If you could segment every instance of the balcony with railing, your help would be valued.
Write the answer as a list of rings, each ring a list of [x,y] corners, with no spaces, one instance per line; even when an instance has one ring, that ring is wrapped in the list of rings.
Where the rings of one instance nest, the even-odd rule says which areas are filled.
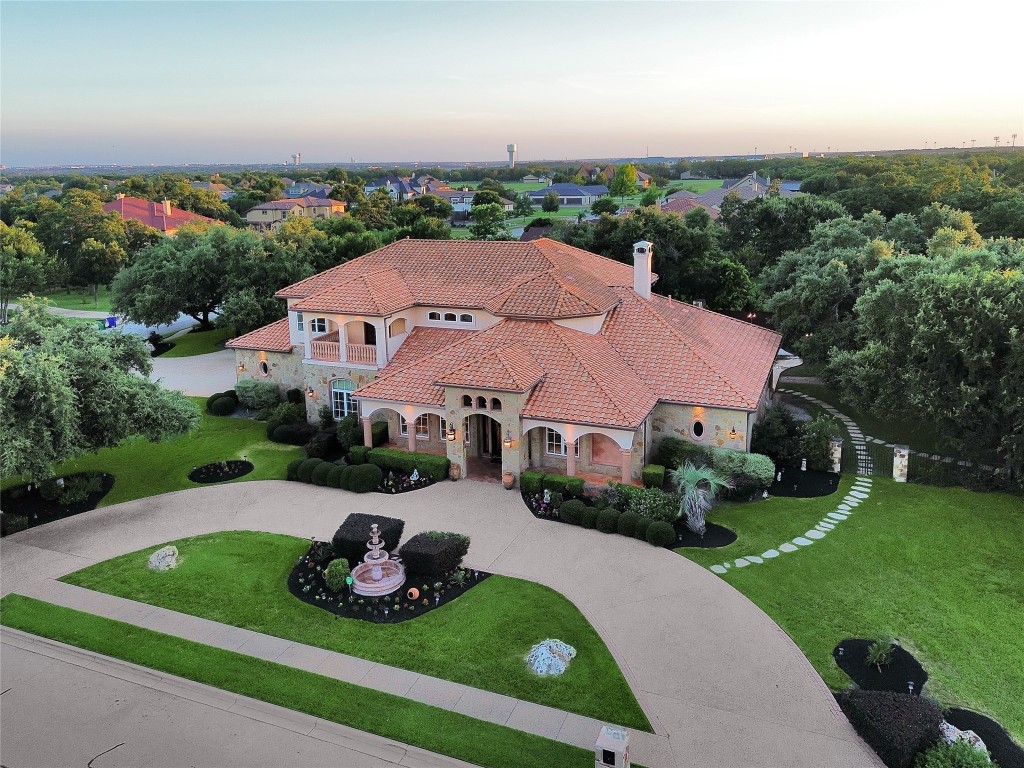
[[[310,356],[312,359],[330,362],[340,362],[340,347],[339,332],[334,332],[322,335],[310,341]]]
[[[377,359],[377,350],[375,345],[357,344],[346,344],[346,361],[353,364],[368,365],[376,365]]]

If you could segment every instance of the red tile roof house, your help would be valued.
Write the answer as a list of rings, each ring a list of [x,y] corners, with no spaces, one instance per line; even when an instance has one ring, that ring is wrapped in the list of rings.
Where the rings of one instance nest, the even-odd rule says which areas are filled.
[[[182,225],[188,223],[220,223],[214,219],[173,207],[168,199],[158,202],[120,195],[116,199],[105,204],[103,208],[106,213],[115,212],[121,215],[122,219],[133,219],[172,237]]]
[[[663,437],[671,435],[706,445],[748,450],[753,425],[771,397],[779,374],[774,365],[780,342],[778,333],[652,293],[652,245],[644,240],[635,245],[632,266],[543,238],[531,242],[403,240],[284,288],[275,295],[288,301],[288,317],[228,342],[236,352],[239,376],[305,389],[311,421],[322,403],[330,405],[336,418],[358,413],[368,445],[371,421],[388,420],[390,440],[409,450],[445,454],[469,477],[490,475],[499,468],[516,476],[531,466],[569,474],[600,475],[635,483]]]

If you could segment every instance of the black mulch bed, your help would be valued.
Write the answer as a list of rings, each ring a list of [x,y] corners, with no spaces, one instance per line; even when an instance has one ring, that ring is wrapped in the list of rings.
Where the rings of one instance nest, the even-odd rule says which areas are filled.
[[[34,527],[95,509],[99,503],[115,484],[115,477],[109,474],[96,472],[88,472],[64,476],[65,485],[79,478],[99,478],[99,490],[90,493],[82,500],[62,505],[58,499],[49,500],[43,497],[37,484],[25,484],[9,488],[0,493],[0,509],[4,510],[0,518],[3,522],[1,534],[13,533],[12,518],[24,518],[28,523],[16,525],[17,530]]]
[[[986,716],[967,709],[951,708],[946,711],[946,720],[961,730],[972,730],[983,740],[996,764],[1001,768],[1024,768],[1024,748],[1017,744],[1003,727],[997,722]]]
[[[490,576],[487,572],[461,568],[441,579],[413,574],[407,574],[406,582],[397,590],[389,595],[378,597],[365,597],[350,593],[346,587],[339,595],[328,591],[322,574],[335,555],[329,542],[314,542],[305,556],[301,557],[290,573],[287,581],[289,592],[299,600],[327,611],[338,617],[353,618],[376,623],[395,624],[413,619],[447,604]],[[415,588],[419,593],[415,599],[409,599],[408,591]]]
[[[892,660],[879,671],[875,665],[866,663],[868,648],[875,641],[859,638],[849,638],[839,643],[833,651],[833,657],[840,668],[862,689],[909,693],[908,681],[914,681],[913,695],[919,695],[929,676],[919,662],[907,651],[898,645],[893,649]],[[843,654],[839,653],[839,648],[843,648]]]
[[[175,345],[172,343],[162,342],[159,344],[157,344],[151,352],[151,357],[157,357],[171,350]]]
[[[701,548],[718,548],[726,546],[736,541],[737,535],[734,531],[718,524],[706,522],[706,531],[704,537],[699,537],[687,527],[684,520],[679,520],[674,525],[677,535],[677,540],[670,548],[686,547]]]
[[[781,470],[783,480],[773,482],[768,491],[771,496],[806,498],[826,496],[836,492],[840,477],[838,473],[821,472],[810,470],[803,471],[798,468],[789,468]]]
[[[208,464],[194,469],[187,475],[190,481],[198,483],[216,483],[231,480],[245,475],[253,471],[254,466],[250,461],[236,460],[230,460]]]
[[[426,475],[422,475],[415,480],[412,479],[410,474],[399,472],[389,471],[383,478],[382,483],[377,492],[393,495],[403,493],[419,490],[434,484],[434,480]]]

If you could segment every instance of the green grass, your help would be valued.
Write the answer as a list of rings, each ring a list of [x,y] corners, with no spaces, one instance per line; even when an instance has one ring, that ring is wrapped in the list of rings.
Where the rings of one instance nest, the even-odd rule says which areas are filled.
[[[207,354],[224,349],[224,343],[235,335],[233,329],[227,328],[219,328],[207,331],[192,331],[171,341],[174,347],[160,357],[171,358],[184,357]]]
[[[708,190],[720,188],[724,182],[720,179],[703,179],[699,180],[677,180],[672,182],[665,187],[666,191],[670,192],[685,189],[693,192],[697,194],[702,194]]]
[[[494,768],[547,768],[551,766],[592,766],[592,752],[375,690],[161,633],[17,595],[9,595],[0,602],[0,620],[6,626],[291,709],[473,763]]]
[[[918,658],[931,676],[926,687],[945,705],[963,705],[987,713],[1002,723],[1020,742],[1024,738],[1024,642],[1020,624],[1024,609],[1024,549],[1021,499],[1002,494],[979,494],[961,489],[942,489],[875,478],[872,493],[851,517],[815,545],[748,568],[730,570],[722,577],[764,609],[791,636],[832,689],[843,689],[851,682],[832,660],[831,651],[839,641],[852,636],[872,638],[891,633]],[[808,530],[837,504],[851,480],[844,477],[840,492],[820,499],[773,498],[767,501],[718,507],[709,519],[738,531],[739,539],[729,547],[713,550],[677,550],[703,566],[760,553]]]
[[[105,286],[100,286],[98,294],[98,307],[95,303],[89,288],[77,289],[71,292],[62,292],[48,293],[44,296],[53,306],[68,309],[111,312],[109,292]]]
[[[931,453],[947,454],[948,450],[933,428],[929,425],[917,420],[895,416],[885,416],[863,411],[843,401],[838,393],[824,385],[804,384],[781,382],[780,387],[802,392],[828,403],[853,420],[865,434],[882,439],[886,442],[907,445],[914,450]]]
[[[798,366],[786,369],[783,373],[783,376],[792,376],[807,377],[820,376],[824,371],[826,366],[822,364],[809,363],[805,362]],[[782,385],[785,386],[785,381]]]
[[[574,605],[553,590],[530,582],[493,576],[442,608],[401,624],[379,625],[352,619],[335,620],[334,615],[296,599],[286,589],[286,578],[300,555],[309,547],[308,540],[274,534],[236,531],[214,534],[173,542],[183,554],[183,563],[171,572],[156,574],[145,566],[153,548],[119,557],[65,576],[64,582],[306,644],[340,652],[631,727],[651,730],[648,722],[616,664],[601,639]],[[529,673],[523,660],[532,645],[547,638],[559,638],[575,646],[578,655],[560,678],[541,678]]]
[[[141,438],[129,441],[115,448],[105,449],[70,460],[56,468],[55,476],[93,470],[107,472],[117,477],[114,486],[99,506],[106,506],[158,494],[201,486],[190,481],[187,476],[192,468],[216,461],[241,458],[244,453],[255,466],[254,471],[237,480],[284,479],[287,463],[302,456],[300,448],[268,441],[265,436],[266,426],[264,422],[236,418],[211,416],[205,413],[205,398],[191,398],[203,412],[199,428],[192,433],[158,443],[151,443]],[[18,478],[6,478],[3,485],[17,484]]]

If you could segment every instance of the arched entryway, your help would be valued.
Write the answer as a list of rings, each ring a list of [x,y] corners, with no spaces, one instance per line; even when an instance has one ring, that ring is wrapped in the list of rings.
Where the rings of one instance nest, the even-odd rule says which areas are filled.
[[[467,416],[465,438],[466,442],[467,476],[474,479],[487,479],[500,481],[502,473],[502,461],[503,439],[500,422],[484,413],[475,413]]]

